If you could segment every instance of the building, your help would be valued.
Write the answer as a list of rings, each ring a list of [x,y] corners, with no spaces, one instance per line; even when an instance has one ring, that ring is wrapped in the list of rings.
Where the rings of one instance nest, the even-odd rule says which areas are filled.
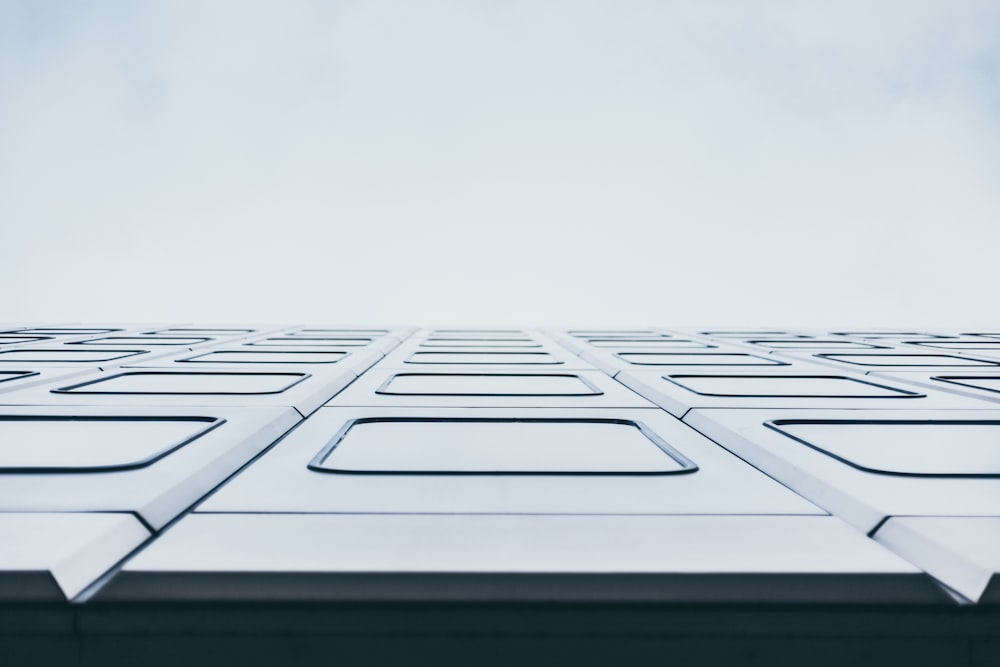
[[[0,664],[403,664],[996,665],[1000,657],[1000,333],[959,331],[715,330],[698,328],[496,329],[329,326],[19,324],[0,331]]]

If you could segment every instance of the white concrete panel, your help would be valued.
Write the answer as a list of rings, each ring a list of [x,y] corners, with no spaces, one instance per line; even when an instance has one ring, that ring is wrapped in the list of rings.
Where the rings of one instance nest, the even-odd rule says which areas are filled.
[[[73,598],[96,579],[145,541],[151,534],[131,513],[20,513],[0,512],[0,601],[54,602]]]
[[[985,603],[1000,603],[1000,517],[891,517],[874,535],[874,539],[927,572],[972,602]]]
[[[532,410],[529,418],[579,424],[609,421],[640,425],[696,466],[697,471],[665,475],[609,474],[490,475],[486,474],[345,474],[310,469],[310,464],[356,420],[497,420],[501,423],[527,419],[524,409],[460,408],[321,408],[285,439],[201,505],[197,511],[220,512],[504,513],[613,514],[809,514],[821,511],[666,413],[658,410],[590,409],[586,411],[543,409]],[[614,449],[616,442],[608,439],[606,446]]]
[[[294,408],[303,415],[307,415],[333,397],[358,377],[351,369],[334,366],[330,368],[283,370],[214,370],[167,368],[124,368],[75,377],[20,391],[0,393],[0,405],[155,406],[278,406]]]
[[[854,409],[990,409],[990,403],[931,389],[915,387],[906,383],[847,373],[839,373],[815,367],[813,371],[762,371],[718,372],[714,371],[620,372],[615,379],[680,418],[692,408],[831,408]]]
[[[904,515],[994,516],[1000,506],[1000,477],[996,443],[1000,435],[1000,410],[930,410],[922,412],[875,410],[696,409],[689,412],[684,420],[716,442],[814,502],[868,533],[888,517]]]
[[[223,515],[188,515],[153,545],[130,560],[99,594],[101,600],[244,600],[341,601],[414,600],[462,601],[769,602],[944,601],[944,595],[918,569],[832,517],[754,516],[603,516]]]
[[[0,406],[0,473],[0,512],[134,512],[155,529],[163,526],[291,428],[301,418],[292,408],[32,407]]]
[[[430,371],[414,370],[388,370],[373,368],[327,404],[333,406],[453,407],[520,407],[527,408],[566,407],[604,407],[653,408],[652,404],[599,371],[562,370],[554,371],[519,371],[515,372],[495,370],[459,371],[452,369]]]

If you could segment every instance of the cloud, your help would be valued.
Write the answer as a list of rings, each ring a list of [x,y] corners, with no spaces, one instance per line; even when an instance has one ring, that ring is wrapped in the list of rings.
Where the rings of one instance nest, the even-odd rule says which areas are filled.
[[[0,216],[7,253],[0,266],[6,319],[560,322],[986,324],[998,304],[1000,225],[1000,9],[991,2],[698,3],[690,2],[172,2],[9,2],[0,6]]]

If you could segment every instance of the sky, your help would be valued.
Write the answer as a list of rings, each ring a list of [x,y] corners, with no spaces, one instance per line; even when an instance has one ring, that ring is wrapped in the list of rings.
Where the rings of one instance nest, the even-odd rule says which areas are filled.
[[[989,1],[696,2],[551,0],[347,2],[0,0],[0,322],[249,322],[576,325],[997,326],[1000,322],[1000,3]]]

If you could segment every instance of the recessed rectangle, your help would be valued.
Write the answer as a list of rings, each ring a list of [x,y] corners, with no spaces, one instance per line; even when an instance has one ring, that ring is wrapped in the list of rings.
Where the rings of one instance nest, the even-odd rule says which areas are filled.
[[[375,393],[382,395],[405,396],[598,396],[604,393],[578,374],[521,374],[485,373],[481,374],[441,373],[399,373],[391,376]]]
[[[550,354],[545,352],[454,352],[416,351],[404,362],[410,364],[437,364],[460,365],[559,365],[563,362]]]
[[[603,330],[601,329],[592,329],[588,330],[569,330],[567,333],[572,336],[584,338],[597,337],[603,338],[622,337],[631,337],[640,336],[669,338],[669,335],[654,331],[650,329],[625,330],[613,329]]]
[[[255,329],[233,328],[211,328],[189,327],[174,327],[145,332],[146,335],[174,335],[213,336],[227,336],[247,334],[255,332]]]
[[[600,339],[587,339],[588,345],[599,348],[609,348],[622,349],[631,348],[696,349],[718,348],[716,345],[685,339],[659,338],[640,339],[632,338],[600,338]]]
[[[274,337],[252,342],[244,343],[245,346],[260,347],[329,347],[333,348],[342,347],[362,347],[370,344],[373,340],[369,338],[347,338],[289,336],[285,337]]]
[[[15,333],[21,335],[49,335],[53,336],[60,335],[95,335],[109,333],[123,330],[115,328],[84,328],[62,327],[41,327],[39,328],[31,328],[6,331],[0,333]]]
[[[786,375],[776,376],[754,375],[694,375],[672,374],[662,378],[699,395],[720,397],[799,398],[922,398],[925,394],[891,387],[864,380],[844,376],[822,375]]]
[[[541,348],[541,344],[530,339],[508,338],[429,338],[418,344],[420,347],[437,348],[463,348],[467,347],[478,348]]]
[[[91,395],[254,395],[282,393],[310,376],[304,373],[197,372],[185,373],[148,371],[128,371],[52,390],[56,394]]]
[[[364,374],[342,392],[327,402],[327,406],[415,408],[502,408],[527,410],[528,415],[535,416],[536,408],[651,408],[652,404],[600,371],[579,369],[568,365],[558,367],[510,366],[416,366],[402,367],[395,365],[375,368]]]
[[[203,337],[177,337],[155,336],[109,336],[78,341],[73,341],[65,344],[70,345],[93,346],[123,346],[132,345],[155,346],[189,346],[209,342],[213,338]]]
[[[224,420],[212,417],[70,416],[0,415],[0,473],[78,473],[118,471],[145,467],[193,441],[222,424]]]
[[[522,337],[528,335],[523,330],[505,329],[435,329],[428,335],[432,337],[457,335],[466,336],[509,337],[509,336]]]
[[[724,331],[700,331],[702,335],[721,337],[727,337],[742,338],[768,336],[779,336],[791,338],[813,338],[811,336],[783,331],[740,331],[726,330]]]
[[[639,422],[628,420],[600,419],[530,419],[365,418],[349,421],[310,463],[310,469],[321,472],[401,474],[574,474],[578,475],[671,474],[694,472],[696,466]]]
[[[953,367],[1000,366],[1000,361],[997,361],[940,354],[893,354],[889,353],[875,354],[817,354],[816,357],[828,359],[852,365],[875,367],[915,367],[919,368],[934,367]]]
[[[946,349],[959,350],[968,349],[975,350],[979,349],[988,350],[1000,350],[1000,340],[990,340],[985,338],[980,341],[969,341],[965,340],[957,341],[904,341],[909,344],[917,346],[939,349]]]
[[[635,365],[705,366],[785,366],[789,363],[745,353],[670,353],[648,352],[621,352],[614,355],[629,363]]]
[[[0,363],[79,363],[91,363],[108,362],[144,354],[147,350],[117,350],[55,349],[42,349],[32,348],[30,349],[0,350]]]
[[[319,364],[336,363],[349,353],[340,351],[280,351],[223,351],[214,351],[183,359],[176,360],[183,363],[224,364],[234,363],[245,364],[251,363],[268,364]]]
[[[389,334],[388,330],[382,329],[341,329],[319,328],[305,328],[294,331],[285,333],[284,336],[303,336],[307,337],[322,336],[366,337],[371,338],[380,337]]]
[[[1000,421],[982,420],[814,420],[780,419],[765,424],[770,428],[824,454],[865,472],[906,476],[935,477],[1000,477]]]
[[[946,383],[973,388],[996,393],[1000,393],[1000,374],[992,376],[937,376],[932,378],[933,380]]]
[[[52,338],[47,336],[24,336],[4,335],[0,335],[0,346],[26,344],[40,342],[38,341],[52,340]]]
[[[833,331],[830,335],[848,336],[858,338],[871,339],[882,338],[912,338],[916,337],[927,338],[946,338],[947,336],[936,334],[917,332],[870,331],[866,332],[845,332]]]
[[[843,340],[803,339],[771,340],[752,339],[745,341],[749,344],[772,349],[890,349],[885,346],[855,341]]]
[[[486,407],[485,400],[476,406],[446,407],[436,399],[422,406],[321,407],[275,447],[219,490],[199,511],[210,512],[453,513],[480,514],[823,514],[820,510],[662,410],[653,408],[571,407],[568,399],[558,408],[526,408],[527,400],[510,407]],[[687,475],[627,475],[525,474],[523,464],[509,474],[319,474],[306,466],[349,423],[360,418],[444,421],[470,419],[515,422],[537,419],[560,419],[575,423],[605,420],[641,423],[663,441],[699,465],[700,473]],[[616,438],[608,443],[607,457],[615,457]],[[587,442],[565,443],[565,447],[588,447]],[[427,440],[439,437],[420,429]],[[588,371],[598,385],[597,371]],[[400,427],[404,438],[409,430]]]
[[[0,383],[18,380],[39,375],[37,372],[27,371],[0,371]]]

